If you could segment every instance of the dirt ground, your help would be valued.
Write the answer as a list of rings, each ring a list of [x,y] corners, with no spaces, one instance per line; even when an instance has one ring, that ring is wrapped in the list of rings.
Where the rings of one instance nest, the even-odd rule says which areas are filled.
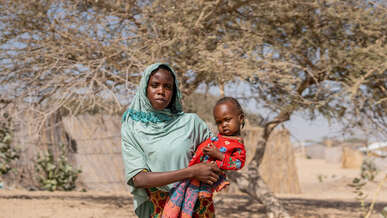
[[[0,194],[0,218],[77,218],[134,217],[132,199],[128,193],[98,192],[94,191],[82,192],[32,192],[21,190],[13,190],[1,189]],[[358,169],[341,169],[340,164],[328,163],[324,160],[297,158],[298,172],[302,194],[293,195],[277,194],[285,207],[293,217],[320,217],[324,218],[345,217],[351,218],[356,217],[362,217],[363,211],[360,202],[356,199],[352,189],[347,184],[351,183],[352,179],[360,174]],[[217,217],[265,217],[263,206],[240,194],[220,194],[215,195],[215,200]],[[387,183],[381,186],[378,192],[378,182],[387,174],[387,170],[378,173],[377,182],[369,182],[363,189],[368,196],[366,203],[372,202],[375,198],[375,211],[371,217],[383,217],[380,213],[387,205]]]

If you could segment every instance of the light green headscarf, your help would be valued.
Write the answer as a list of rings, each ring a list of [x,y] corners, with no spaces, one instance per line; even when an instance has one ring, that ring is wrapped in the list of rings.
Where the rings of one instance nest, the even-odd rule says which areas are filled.
[[[136,214],[140,217],[149,217],[153,210],[152,205],[149,201],[145,189],[133,187],[132,177],[145,169],[152,172],[162,172],[175,170],[184,168],[188,166],[189,161],[196,150],[196,146],[212,135],[206,124],[195,114],[187,114],[182,111],[181,100],[181,95],[175,73],[169,65],[160,63],[156,63],[147,67],[143,74],[135,96],[128,109],[123,115],[121,132],[122,142],[122,152],[125,169],[125,173],[126,181],[129,186],[134,198],[134,206]],[[146,91],[149,78],[151,74],[154,70],[158,69],[160,65],[164,65],[171,69],[175,82],[176,93],[175,97],[172,101],[175,109],[174,114],[170,109],[156,110],[152,107],[146,95]],[[158,188],[167,192],[172,184]]]

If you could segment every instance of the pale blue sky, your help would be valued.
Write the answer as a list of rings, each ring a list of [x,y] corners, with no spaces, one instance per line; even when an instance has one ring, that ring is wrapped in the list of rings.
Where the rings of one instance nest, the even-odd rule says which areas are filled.
[[[342,131],[343,127],[339,124],[334,122],[330,123],[324,118],[321,116],[317,116],[315,120],[312,121],[305,119],[307,117],[298,111],[297,113],[293,114],[290,120],[284,123],[285,127],[289,130],[291,134],[292,140],[295,143],[307,140],[319,141],[325,137],[336,138],[342,140],[350,137],[365,138],[364,134],[360,131],[355,131],[355,135],[351,135]],[[246,84],[239,84],[237,85],[234,84],[225,86],[225,95],[228,96],[239,97],[237,96],[249,95],[247,86]],[[253,112],[257,112],[263,114],[266,112],[258,110],[254,102],[250,103],[241,105],[247,110]],[[212,87],[208,90],[210,94],[218,96],[220,95],[219,88],[217,87]],[[372,137],[369,141],[382,141],[386,139]],[[197,90],[204,90],[204,86],[200,86]]]

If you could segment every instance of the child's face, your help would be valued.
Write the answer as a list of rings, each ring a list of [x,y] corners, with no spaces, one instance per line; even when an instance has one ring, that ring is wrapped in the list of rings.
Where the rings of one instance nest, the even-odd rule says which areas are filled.
[[[231,102],[224,102],[224,103],[217,105],[214,109],[213,114],[214,112],[214,117],[218,130],[221,135],[231,136],[235,136],[240,135],[240,128],[243,118],[243,114],[239,113],[239,112],[236,106]]]

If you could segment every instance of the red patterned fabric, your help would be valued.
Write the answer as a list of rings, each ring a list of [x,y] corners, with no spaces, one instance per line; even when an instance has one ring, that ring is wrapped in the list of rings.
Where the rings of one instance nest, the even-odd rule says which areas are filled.
[[[213,192],[221,190],[229,184],[229,183],[226,179],[225,175],[220,175],[219,179],[215,184],[211,186],[194,179],[192,180],[185,180],[177,183],[175,187],[171,189],[169,197],[163,211],[162,217],[168,218],[189,217],[193,217],[194,206],[201,198],[212,198]],[[246,152],[243,144],[241,138],[235,138],[225,137],[219,134],[217,137],[213,137],[200,144],[194,156],[190,162],[189,166],[202,162],[209,162],[214,160],[203,153],[203,148],[212,143],[222,152],[224,153],[225,157],[222,161],[216,159],[216,163],[220,169],[229,170],[239,170],[244,166],[246,157]]]
[[[234,138],[223,136],[219,134],[217,135],[219,136],[208,139],[199,145],[195,154],[189,164],[189,166],[202,162],[209,162],[213,160],[207,156],[203,154],[203,148],[207,146],[212,143],[222,152],[224,153],[225,157],[222,161],[216,160],[217,165],[220,169],[229,170],[239,170],[244,166],[246,157],[246,153],[244,145],[242,143],[242,138]]]
[[[167,192],[162,191],[156,188],[148,188],[150,189],[146,189],[150,201],[151,201],[152,205],[151,218],[158,218],[162,217],[163,210],[168,199],[168,197],[169,193]],[[192,217],[195,218],[214,218],[215,214],[213,200],[212,198],[200,198],[196,203],[194,206],[194,209]]]

